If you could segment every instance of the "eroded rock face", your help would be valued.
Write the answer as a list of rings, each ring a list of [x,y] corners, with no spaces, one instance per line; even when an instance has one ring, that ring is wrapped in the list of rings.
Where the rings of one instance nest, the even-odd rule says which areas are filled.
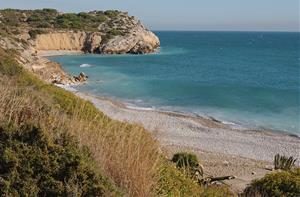
[[[37,35],[37,36],[35,40],[35,48],[38,50],[65,50],[80,51],[82,50],[87,38],[87,36],[85,32],[76,32],[70,31],[68,32],[49,32],[51,33]]]
[[[117,54],[128,53],[139,54],[150,53],[154,52],[157,47],[159,47],[160,43],[158,37],[151,32],[139,26],[124,36],[118,36],[112,39],[102,46],[100,52],[106,54]]]
[[[93,53],[100,53],[99,48],[101,44],[102,38],[100,33],[98,32],[94,32],[96,33],[93,33],[87,36],[86,41],[84,45],[84,49],[83,47],[84,52]]]
[[[87,53],[119,54],[130,53],[136,54],[153,53],[160,44],[158,37],[151,32],[141,28],[137,28],[139,29],[134,30],[123,36],[116,36],[111,39],[105,43],[102,42],[102,37],[100,32],[89,33],[81,32],[53,32],[45,34],[38,35],[35,41],[35,47],[38,51],[57,50],[83,51]]]
[[[54,31],[43,34],[37,35],[35,40],[33,44],[37,50],[41,51],[54,50],[59,50],[82,51],[88,53],[118,54],[130,53],[137,54],[151,53],[155,51],[155,49],[159,47],[160,42],[157,36],[153,33],[145,28],[138,20],[133,17],[122,15],[118,21],[112,21],[110,22],[116,26],[99,26],[99,32],[69,31]],[[112,35],[111,30],[121,29],[120,28],[124,29],[117,35]],[[121,28],[119,24],[123,24]]]

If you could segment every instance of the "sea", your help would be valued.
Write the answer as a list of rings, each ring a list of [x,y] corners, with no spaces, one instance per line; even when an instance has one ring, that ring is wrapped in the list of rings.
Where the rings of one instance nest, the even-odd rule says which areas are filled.
[[[300,33],[284,32],[192,32],[162,31],[155,33],[161,41],[161,46],[154,54],[138,55],[125,54],[121,55],[71,55],[48,57],[52,60],[59,62],[68,73],[77,76],[81,71],[89,76],[87,83],[74,87],[80,91],[102,97],[108,98],[125,104],[130,108],[171,111],[206,117],[212,117],[225,123],[252,129],[266,129],[293,134],[300,136]]]

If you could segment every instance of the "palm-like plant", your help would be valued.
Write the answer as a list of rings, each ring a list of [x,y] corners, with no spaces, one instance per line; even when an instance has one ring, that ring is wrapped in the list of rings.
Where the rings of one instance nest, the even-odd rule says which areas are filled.
[[[174,162],[175,163],[177,168],[184,169],[182,170],[186,171],[192,175],[192,177],[199,177],[197,176],[203,177],[204,174],[202,165],[199,164],[198,160],[196,155],[188,153],[178,153],[173,155],[172,162]]]
[[[295,163],[297,159],[293,159],[295,158],[291,156],[291,157],[284,156],[279,154],[276,154],[274,158],[274,162],[275,170],[279,169],[287,171],[292,170],[295,165]]]

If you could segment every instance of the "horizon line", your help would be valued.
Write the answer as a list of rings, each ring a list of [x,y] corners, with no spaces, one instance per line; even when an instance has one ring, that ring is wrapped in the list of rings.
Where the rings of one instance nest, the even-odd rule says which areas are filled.
[[[278,33],[300,33],[300,29],[299,31],[283,30],[192,30],[186,29],[188,30],[176,29],[171,29],[165,30],[167,29],[162,30],[156,29],[151,29],[147,28],[150,30],[156,32],[166,32],[170,31],[177,32],[251,32],[255,33],[255,32]]]

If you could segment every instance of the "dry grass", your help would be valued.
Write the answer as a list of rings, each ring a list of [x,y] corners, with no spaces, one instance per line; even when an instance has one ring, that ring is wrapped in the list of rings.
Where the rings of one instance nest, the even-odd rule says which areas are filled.
[[[101,173],[112,179],[118,186],[122,188],[131,196],[154,196],[153,192],[157,182],[157,173],[159,169],[161,161],[157,142],[141,127],[137,125],[133,125],[111,120],[100,112],[96,114],[91,105],[77,98],[75,108],[67,114],[61,108],[59,103],[55,103],[55,101],[46,95],[29,87],[21,88],[15,85],[13,80],[2,78],[0,88],[0,123],[12,124],[16,126],[20,126],[25,122],[30,122],[39,126],[51,135],[59,135],[63,132],[67,132],[77,138],[81,146],[87,146],[90,150],[96,162]]]

